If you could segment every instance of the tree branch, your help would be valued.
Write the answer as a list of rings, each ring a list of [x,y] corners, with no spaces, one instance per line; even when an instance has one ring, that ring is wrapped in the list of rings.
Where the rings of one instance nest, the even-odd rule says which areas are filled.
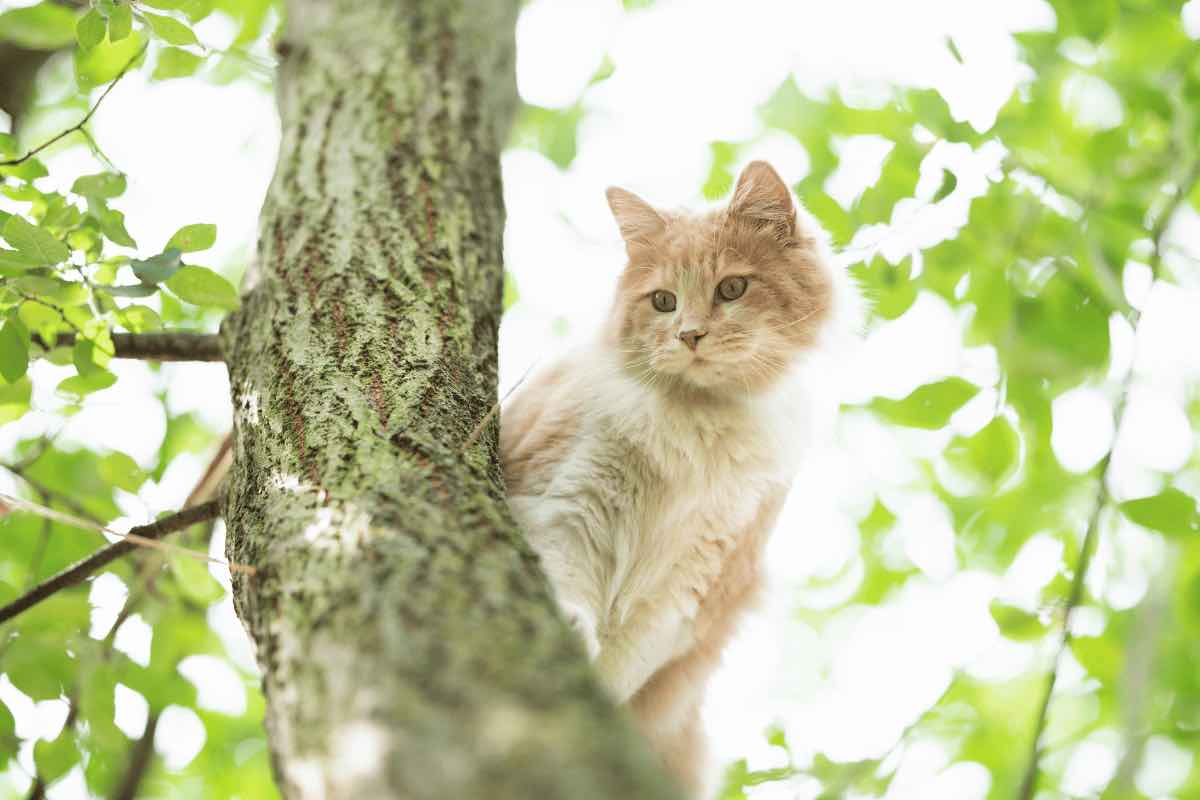
[[[152,761],[154,753],[153,744],[158,718],[158,713],[151,713],[148,717],[143,735],[139,739],[131,748],[131,755],[128,767],[122,782],[112,796],[113,800],[135,800],[142,781]]]
[[[142,46],[122,68],[120,72],[108,85],[100,96],[81,119],[73,126],[62,131],[20,157],[0,162],[0,167],[16,166],[26,161],[72,133],[79,131],[89,122],[103,101],[127,73],[132,66],[140,59],[147,49],[148,43]]]
[[[1052,665],[1047,677],[1039,709],[1028,763],[1018,796],[1019,800],[1032,800],[1036,791],[1042,745],[1041,741],[1047,724],[1048,712],[1056,682],[1059,665],[1072,640],[1070,626],[1074,612],[1083,600],[1085,579],[1099,536],[1101,517],[1110,499],[1107,484],[1108,472],[1114,450],[1119,440],[1122,420],[1134,372],[1132,363],[1124,378],[1114,411],[1115,424],[1112,445],[1098,465],[1099,486],[1077,563],[1070,593],[1064,612],[1062,633]],[[1149,266],[1152,272],[1152,281],[1158,279],[1162,263],[1162,243],[1171,219],[1200,179],[1200,158],[1186,170],[1173,197],[1164,207],[1151,232],[1153,248]],[[1132,309],[1128,316],[1136,340],[1137,329],[1141,314],[1140,310]]]
[[[0,609],[0,623],[6,622],[60,590],[79,584],[94,572],[137,547],[137,542],[130,537],[101,549],[43,582],[22,596]],[[134,527],[128,534],[144,540],[157,540],[166,535],[214,518],[220,514],[220,502],[214,500],[179,512],[147,525]]]
[[[223,362],[223,358],[218,335],[181,332],[170,333],[113,334],[114,357],[119,358],[158,361],[190,361]],[[65,333],[57,336],[51,347],[72,346],[77,338],[77,334]]]

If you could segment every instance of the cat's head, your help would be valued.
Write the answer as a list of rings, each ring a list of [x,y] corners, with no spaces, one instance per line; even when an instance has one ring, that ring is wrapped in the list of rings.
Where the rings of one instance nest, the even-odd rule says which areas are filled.
[[[609,188],[608,201],[625,240],[629,261],[621,276],[609,332],[631,374],[649,385],[680,386],[730,394],[760,391],[772,385],[805,350],[815,345],[832,309],[833,275],[822,242],[807,215],[798,215],[789,188],[769,164],[756,160],[743,169],[728,207],[702,215],[662,212],[625,189]]]

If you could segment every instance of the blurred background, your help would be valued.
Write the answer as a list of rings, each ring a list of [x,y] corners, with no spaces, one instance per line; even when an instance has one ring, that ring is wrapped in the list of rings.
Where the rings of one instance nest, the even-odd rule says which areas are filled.
[[[1196,448],[1200,401],[1200,0],[845,0],[642,1],[536,0],[523,6],[516,33],[521,109],[503,160],[508,281],[500,344],[502,393],[530,368],[592,333],[605,312],[624,254],[602,190],[619,184],[666,208],[723,203],[742,164],[767,158],[821,223],[872,304],[861,347],[830,379],[843,411],[796,482],[769,549],[771,599],[729,652],[705,713],[716,756],[729,768],[722,798],[1200,798],[1200,463]],[[144,551],[0,628],[0,797],[110,797],[139,748],[151,757],[138,797],[273,798],[255,664],[229,598],[226,570]],[[80,175],[123,172],[128,186],[116,199],[129,244],[104,252],[151,256],[184,224],[216,224],[216,245],[192,258],[236,283],[254,251],[256,219],[278,148],[270,40],[281,10],[270,0],[147,1],[192,27],[195,43],[153,33],[146,63],[125,76],[99,107],[87,131],[39,155],[46,175],[5,167],[0,212],[42,213],[20,186],[67,194]],[[114,385],[71,392],[71,358],[33,362],[27,376],[0,386],[0,491],[128,528],[180,507],[231,424],[225,367],[111,362]],[[16,135],[0,143],[9,158],[75,124],[141,43],[142,31],[77,52],[79,14],[70,3],[0,1],[0,102]],[[0,603],[95,548],[102,537],[14,511],[0,519]],[[144,300],[130,331],[166,325],[215,331],[221,310],[164,292]],[[178,540],[223,556],[221,524]],[[1022,795],[1040,731],[1037,791]]]

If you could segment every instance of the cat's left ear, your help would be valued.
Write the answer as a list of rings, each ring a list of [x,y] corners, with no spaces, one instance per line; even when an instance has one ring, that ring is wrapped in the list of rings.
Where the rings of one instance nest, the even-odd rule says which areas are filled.
[[[627,246],[633,247],[644,242],[662,231],[666,224],[664,219],[653,207],[633,193],[618,187],[609,187],[606,192],[609,205]]]
[[[795,239],[796,225],[796,213],[790,189],[778,174],[766,161],[751,161],[741,173],[728,208],[728,214],[756,222],[762,227],[769,227],[782,242]]]

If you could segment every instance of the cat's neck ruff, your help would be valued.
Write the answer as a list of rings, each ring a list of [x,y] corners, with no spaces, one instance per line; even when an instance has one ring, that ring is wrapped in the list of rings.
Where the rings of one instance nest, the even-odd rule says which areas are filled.
[[[657,464],[675,473],[682,461],[701,468],[706,460],[738,463],[779,473],[781,480],[789,480],[811,437],[812,408],[808,361],[799,357],[769,388],[742,393],[718,392],[688,386],[679,380],[643,381],[628,373],[616,351],[600,346],[593,353],[596,398],[605,418],[601,423],[616,434],[641,445]]]

